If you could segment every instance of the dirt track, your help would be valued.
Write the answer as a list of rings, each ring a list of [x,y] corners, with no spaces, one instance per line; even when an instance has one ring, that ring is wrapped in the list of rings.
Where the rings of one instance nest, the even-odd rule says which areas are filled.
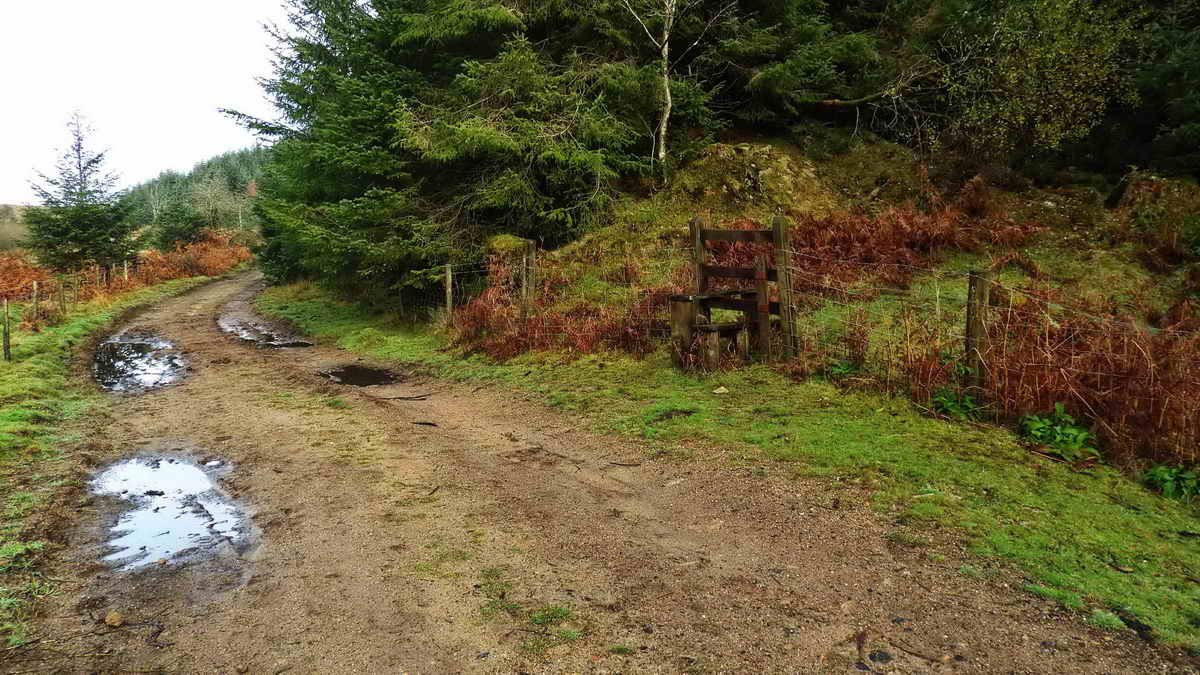
[[[719,449],[700,450],[689,460],[653,459],[637,444],[587,433],[576,420],[504,392],[414,377],[394,386],[359,389],[331,384],[316,372],[355,359],[333,348],[265,350],[241,343],[217,328],[215,317],[232,301],[244,301],[258,280],[252,272],[170,300],[129,323],[176,342],[194,369],[185,381],[157,392],[121,398],[108,419],[91,421],[83,459],[93,467],[137,452],[166,451],[232,463],[224,488],[251,508],[258,542],[245,556],[233,550],[130,574],[97,564],[97,552],[113,516],[110,505],[85,500],[62,558],[63,593],[42,628],[47,639],[2,669],[55,672],[445,673],[452,672],[1033,672],[1040,673],[1197,672],[1167,652],[1154,650],[1133,637],[1096,631],[1029,595],[959,575],[957,554],[935,563],[925,553],[891,545],[862,493],[823,482],[756,477],[725,462]],[[550,606],[568,607],[572,616],[552,628],[532,623],[528,611]],[[384,401],[380,397],[433,393],[426,401]],[[112,629],[101,618],[115,608],[126,624]],[[328,405],[331,394],[350,404],[342,409]]]

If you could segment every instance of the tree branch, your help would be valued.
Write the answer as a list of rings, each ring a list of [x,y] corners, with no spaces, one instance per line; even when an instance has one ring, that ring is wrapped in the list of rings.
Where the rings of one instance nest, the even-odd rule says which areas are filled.
[[[629,0],[623,0],[623,4],[629,12],[638,22],[642,27],[648,37],[655,46],[661,50],[662,46],[660,42],[653,36],[648,27],[639,15],[632,7]]]

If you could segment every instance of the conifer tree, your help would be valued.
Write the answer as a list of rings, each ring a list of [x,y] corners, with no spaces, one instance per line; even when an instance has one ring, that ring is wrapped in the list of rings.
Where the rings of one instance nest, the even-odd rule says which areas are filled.
[[[71,140],[69,148],[61,153],[52,176],[38,172],[38,179],[31,182],[31,186],[42,202],[42,206],[30,208],[24,216],[29,232],[25,245],[32,249],[42,263],[60,270],[78,269],[88,263],[108,264],[128,259],[134,249],[132,238],[134,226],[127,222],[118,204],[119,194],[116,190],[117,175],[105,169],[106,151],[96,152],[89,146],[89,135],[94,133],[82,115],[76,111],[67,124]]]

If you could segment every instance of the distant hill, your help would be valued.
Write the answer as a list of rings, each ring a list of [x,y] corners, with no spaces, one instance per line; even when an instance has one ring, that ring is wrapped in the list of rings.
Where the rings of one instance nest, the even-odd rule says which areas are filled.
[[[8,205],[0,204],[0,250],[16,247],[18,241],[26,235],[26,229],[23,223],[23,214],[25,207],[17,205]]]

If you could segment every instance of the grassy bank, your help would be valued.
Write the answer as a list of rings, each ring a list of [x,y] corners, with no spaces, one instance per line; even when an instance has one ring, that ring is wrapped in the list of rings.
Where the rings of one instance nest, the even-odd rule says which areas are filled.
[[[959,539],[979,559],[961,569],[965,575],[986,575],[1004,565],[1015,566],[1027,579],[1026,590],[1055,600],[1101,627],[1116,630],[1135,629],[1169,645],[1200,649],[1200,525],[1194,508],[1154,495],[1117,472],[1101,467],[1080,472],[1025,451],[1008,430],[959,424],[928,417],[906,400],[843,391],[821,379],[796,383],[763,366],[705,376],[678,374],[662,354],[638,361],[621,355],[599,355],[571,361],[558,354],[533,354],[500,364],[447,351],[437,336],[334,299],[309,284],[270,289],[258,302],[262,311],[291,320],[310,335],[372,358],[422,365],[443,377],[501,384],[536,394],[550,405],[578,412],[601,429],[647,439],[657,452],[687,455],[690,448],[715,446],[732,450],[737,460],[760,474],[818,476],[832,483],[869,487],[873,506],[891,528],[890,539],[899,546],[926,547],[934,540]]]
[[[67,484],[69,473],[63,450],[72,440],[61,435],[70,422],[99,410],[107,402],[93,387],[72,377],[71,360],[75,349],[109,327],[129,311],[177,295],[208,281],[207,276],[165,282],[107,300],[83,304],[62,322],[35,333],[17,332],[13,338],[13,361],[0,363],[0,488],[2,516],[0,520],[0,639],[11,646],[22,643],[27,631],[26,621],[35,599],[53,593],[53,585],[38,572],[39,555],[47,545],[35,519],[40,507],[51,502]]]

